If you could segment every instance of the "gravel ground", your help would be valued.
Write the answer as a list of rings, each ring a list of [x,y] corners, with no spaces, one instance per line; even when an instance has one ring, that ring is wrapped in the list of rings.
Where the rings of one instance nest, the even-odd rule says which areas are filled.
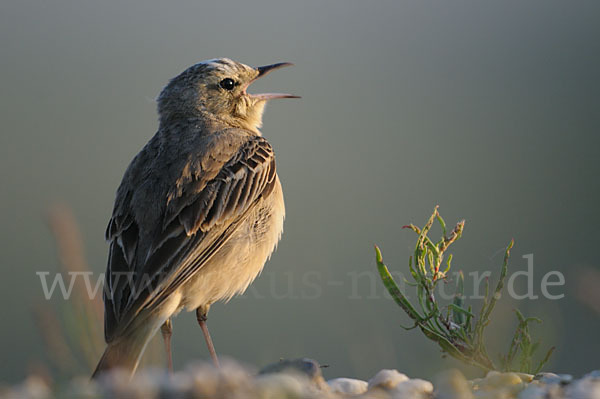
[[[489,372],[485,378],[468,381],[458,370],[449,370],[436,376],[432,382],[417,378],[410,378],[396,370],[381,370],[367,381],[348,378],[336,378],[328,381],[324,381],[319,364],[309,359],[293,359],[271,364],[258,372],[231,361],[224,362],[222,368],[218,370],[207,364],[195,364],[170,376],[160,369],[147,369],[139,371],[131,381],[123,373],[115,372],[104,375],[97,381],[90,381],[87,377],[75,379],[63,386],[49,386],[41,378],[31,377],[16,386],[0,388],[0,398],[114,398],[141,399],[164,398],[259,398],[263,399],[306,398],[354,398],[469,399],[486,398],[552,399],[557,398],[600,399],[600,370],[593,371],[578,379],[563,374],[543,373],[534,376],[529,374]]]

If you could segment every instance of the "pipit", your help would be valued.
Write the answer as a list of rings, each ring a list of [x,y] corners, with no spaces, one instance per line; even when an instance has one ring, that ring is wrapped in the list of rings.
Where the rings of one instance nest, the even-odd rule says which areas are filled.
[[[123,368],[133,375],[148,341],[161,328],[167,350],[168,360],[172,368],[170,351],[171,317],[183,309],[195,310],[215,366],[219,363],[206,325],[206,316],[211,304],[243,292],[258,275],[281,237],[285,213],[282,189],[276,170],[274,150],[260,132],[265,104],[269,99],[298,97],[281,93],[249,94],[246,90],[251,83],[271,71],[292,64],[282,63],[255,68],[225,58],[206,61],[192,66],[170,81],[158,97],[159,129],[128,166],[117,192],[113,213],[107,228],[106,237],[110,245],[104,292],[105,317],[104,328],[107,346],[93,376],[113,368]]]

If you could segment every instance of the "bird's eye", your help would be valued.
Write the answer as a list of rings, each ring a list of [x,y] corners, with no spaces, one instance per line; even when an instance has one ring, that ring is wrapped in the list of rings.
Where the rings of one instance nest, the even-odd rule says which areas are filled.
[[[233,79],[229,78],[226,78],[219,82],[220,87],[221,87],[226,90],[231,91],[235,87],[236,83]]]

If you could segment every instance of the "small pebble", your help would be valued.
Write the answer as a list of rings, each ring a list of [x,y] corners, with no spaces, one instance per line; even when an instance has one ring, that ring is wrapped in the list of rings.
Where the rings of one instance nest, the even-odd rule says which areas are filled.
[[[548,372],[543,372],[539,373],[534,376],[534,380],[540,380],[545,377],[558,377],[558,375],[554,373]]]
[[[350,395],[355,395],[362,394],[366,392],[368,388],[368,382],[356,379],[346,378],[337,378],[327,381],[332,393],[338,393]]]
[[[566,396],[572,399],[600,399],[600,382],[597,378],[593,377],[587,377],[579,380],[569,386],[566,391],[567,395]]]
[[[523,390],[518,394],[518,398],[521,399],[542,399],[546,398],[546,390],[543,388],[537,385],[529,385]]]
[[[409,398],[413,399],[426,398],[430,396],[433,392],[433,384],[428,381],[420,379],[410,379],[405,381],[401,382],[392,390],[390,392],[394,398]]]
[[[468,382],[462,373],[458,370],[452,369],[441,373],[434,378],[435,395],[436,399],[472,399],[473,395]]]
[[[378,388],[387,389],[392,389],[402,382],[408,380],[408,377],[394,369],[383,369],[374,375],[368,382],[368,389]]]
[[[550,385],[555,384],[565,385],[571,383],[573,379],[572,375],[565,374],[557,374],[548,372],[539,373],[535,375],[534,380],[540,381],[542,383]]]
[[[533,380],[534,376],[535,375],[524,373],[514,373],[517,374],[519,376],[524,383],[529,383]]]
[[[522,379],[518,374],[510,372],[506,373],[502,373],[494,371],[490,371],[485,378],[481,385],[483,387],[494,388],[498,388],[517,385],[522,383]]]
[[[600,370],[595,370],[586,374],[583,378],[600,378]]]

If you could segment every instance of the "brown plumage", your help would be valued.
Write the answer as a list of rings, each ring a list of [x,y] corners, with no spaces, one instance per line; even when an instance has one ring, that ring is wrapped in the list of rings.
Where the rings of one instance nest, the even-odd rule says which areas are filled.
[[[123,367],[133,374],[146,344],[161,326],[181,309],[196,310],[204,317],[211,304],[243,292],[258,274],[275,247],[282,231],[284,215],[283,195],[277,174],[273,149],[259,131],[265,102],[272,98],[296,97],[285,94],[248,95],[246,88],[255,79],[285,64],[254,68],[226,59],[218,59],[194,65],[172,80],[158,98],[159,130],[129,165],[117,192],[113,214],[106,231],[106,237],[110,244],[104,296],[106,349],[93,376],[115,367]]]

